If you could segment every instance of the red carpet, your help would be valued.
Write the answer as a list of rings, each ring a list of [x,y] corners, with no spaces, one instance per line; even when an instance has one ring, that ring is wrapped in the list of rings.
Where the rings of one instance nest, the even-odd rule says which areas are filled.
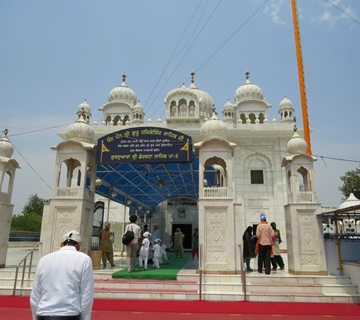
[[[191,313],[234,314],[271,314],[294,315],[323,315],[325,316],[332,315],[360,316],[360,305],[356,304],[314,303],[295,303],[263,302],[221,302],[199,301],[191,301],[137,300],[121,300],[95,299],[93,307],[93,311],[120,311],[145,312]],[[30,308],[29,303],[29,297],[7,296],[0,296],[0,308]]]

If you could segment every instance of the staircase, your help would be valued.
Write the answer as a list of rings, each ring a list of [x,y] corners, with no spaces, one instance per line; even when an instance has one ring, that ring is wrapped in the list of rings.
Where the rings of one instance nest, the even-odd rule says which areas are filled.
[[[192,300],[227,301],[245,301],[240,275],[203,275],[201,293],[200,298],[199,276],[194,269],[183,269],[178,276],[178,280],[149,280],[127,279],[112,279],[111,275],[113,270],[94,270],[95,288],[95,298],[104,299],[176,300]],[[286,273],[280,274],[273,273],[267,277],[263,274],[247,273],[246,278],[246,301],[299,302],[345,303],[360,303],[360,296],[356,285],[351,284],[350,278],[346,276],[294,276]],[[0,295],[13,295],[15,270],[6,269],[0,269]],[[32,272],[29,279],[25,279],[24,286],[20,289],[20,278],[15,295],[26,296],[30,295],[34,272]]]
[[[106,269],[94,270],[95,288],[95,298],[102,299],[128,299],[151,300],[175,300],[184,301],[188,300],[231,301],[240,301],[303,302],[336,303],[360,303],[360,296],[357,286],[351,283],[351,278],[347,276],[306,276],[289,274],[285,270],[272,272],[270,275],[260,274],[256,272],[246,273],[246,296],[244,293],[240,275],[216,275],[204,274],[201,279],[197,271],[197,264],[190,260],[179,273],[176,280],[149,280],[127,279],[112,279],[111,275],[116,269]],[[6,268],[0,269],[0,295],[13,295],[16,266],[10,262]],[[16,295],[29,296],[36,267],[36,260],[35,258],[29,280],[25,272],[23,286],[21,287],[22,271],[20,268],[17,283]],[[115,257],[115,262],[119,268],[125,268],[125,258]]]

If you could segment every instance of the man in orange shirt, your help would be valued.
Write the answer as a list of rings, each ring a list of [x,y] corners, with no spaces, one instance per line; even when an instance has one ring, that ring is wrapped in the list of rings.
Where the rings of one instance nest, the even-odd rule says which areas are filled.
[[[275,236],[274,232],[271,226],[267,223],[267,219],[265,214],[261,212],[260,217],[261,223],[257,227],[256,232],[256,236],[258,239],[258,272],[261,274],[264,266],[265,270],[265,274],[270,274],[271,272],[270,262],[271,254],[271,250],[273,241],[273,237]]]

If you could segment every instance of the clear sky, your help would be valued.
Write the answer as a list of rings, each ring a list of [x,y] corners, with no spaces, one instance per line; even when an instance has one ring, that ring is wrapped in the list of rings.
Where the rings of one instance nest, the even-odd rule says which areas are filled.
[[[148,1],[92,0],[42,0],[0,0],[0,130],[9,129],[9,138],[16,148],[12,157],[20,163],[21,169],[17,170],[12,202],[15,206],[14,213],[19,214],[29,196],[36,193],[46,200],[51,196],[56,152],[49,149],[63,140],[56,133],[66,131],[67,126],[75,121],[78,105],[86,99],[92,108],[92,121],[101,121],[101,113],[98,109],[106,99],[110,90],[121,83],[121,76],[125,71],[127,85],[133,89],[145,110],[147,118],[165,120],[163,99],[170,90],[189,82],[191,69],[195,69],[195,84],[213,96],[219,115],[228,99],[232,102],[236,89],[245,82],[245,71],[250,70],[250,80],[262,88],[265,96],[272,107],[269,111],[269,121],[278,117],[279,104],[285,95],[293,102],[298,127],[303,127],[290,0],[183,0],[179,1],[163,0]],[[338,206],[343,199],[338,189],[342,184],[340,177],[360,164],[360,98],[360,0],[297,0],[298,5],[310,128],[314,131],[311,136],[312,152],[317,156],[315,180],[320,203]]]

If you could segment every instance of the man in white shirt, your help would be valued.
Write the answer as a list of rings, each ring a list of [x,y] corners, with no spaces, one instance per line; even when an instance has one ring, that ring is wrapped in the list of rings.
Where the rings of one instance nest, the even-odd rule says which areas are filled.
[[[134,232],[134,238],[130,243],[126,245],[127,259],[128,271],[129,273],[135,270],[136,262],[136,257],[138,249],[138,244],[139,240],[141,237],[141,229],[136,223],[137,219],[137,215],[131,215],[129,218],[130,222],[131,223],[126,226],[124,234],[129,230]]]
[[[73,230],[65,234],[59,251],[48,254],[41,258],[37,266],[36,272],[30,299],[33,320],[49,320],[53,319],[74,320],[90,320],[94,294],[94,286],[92,262],[89,256],[79,251],[81,244],[81,236],[77,231]]]

